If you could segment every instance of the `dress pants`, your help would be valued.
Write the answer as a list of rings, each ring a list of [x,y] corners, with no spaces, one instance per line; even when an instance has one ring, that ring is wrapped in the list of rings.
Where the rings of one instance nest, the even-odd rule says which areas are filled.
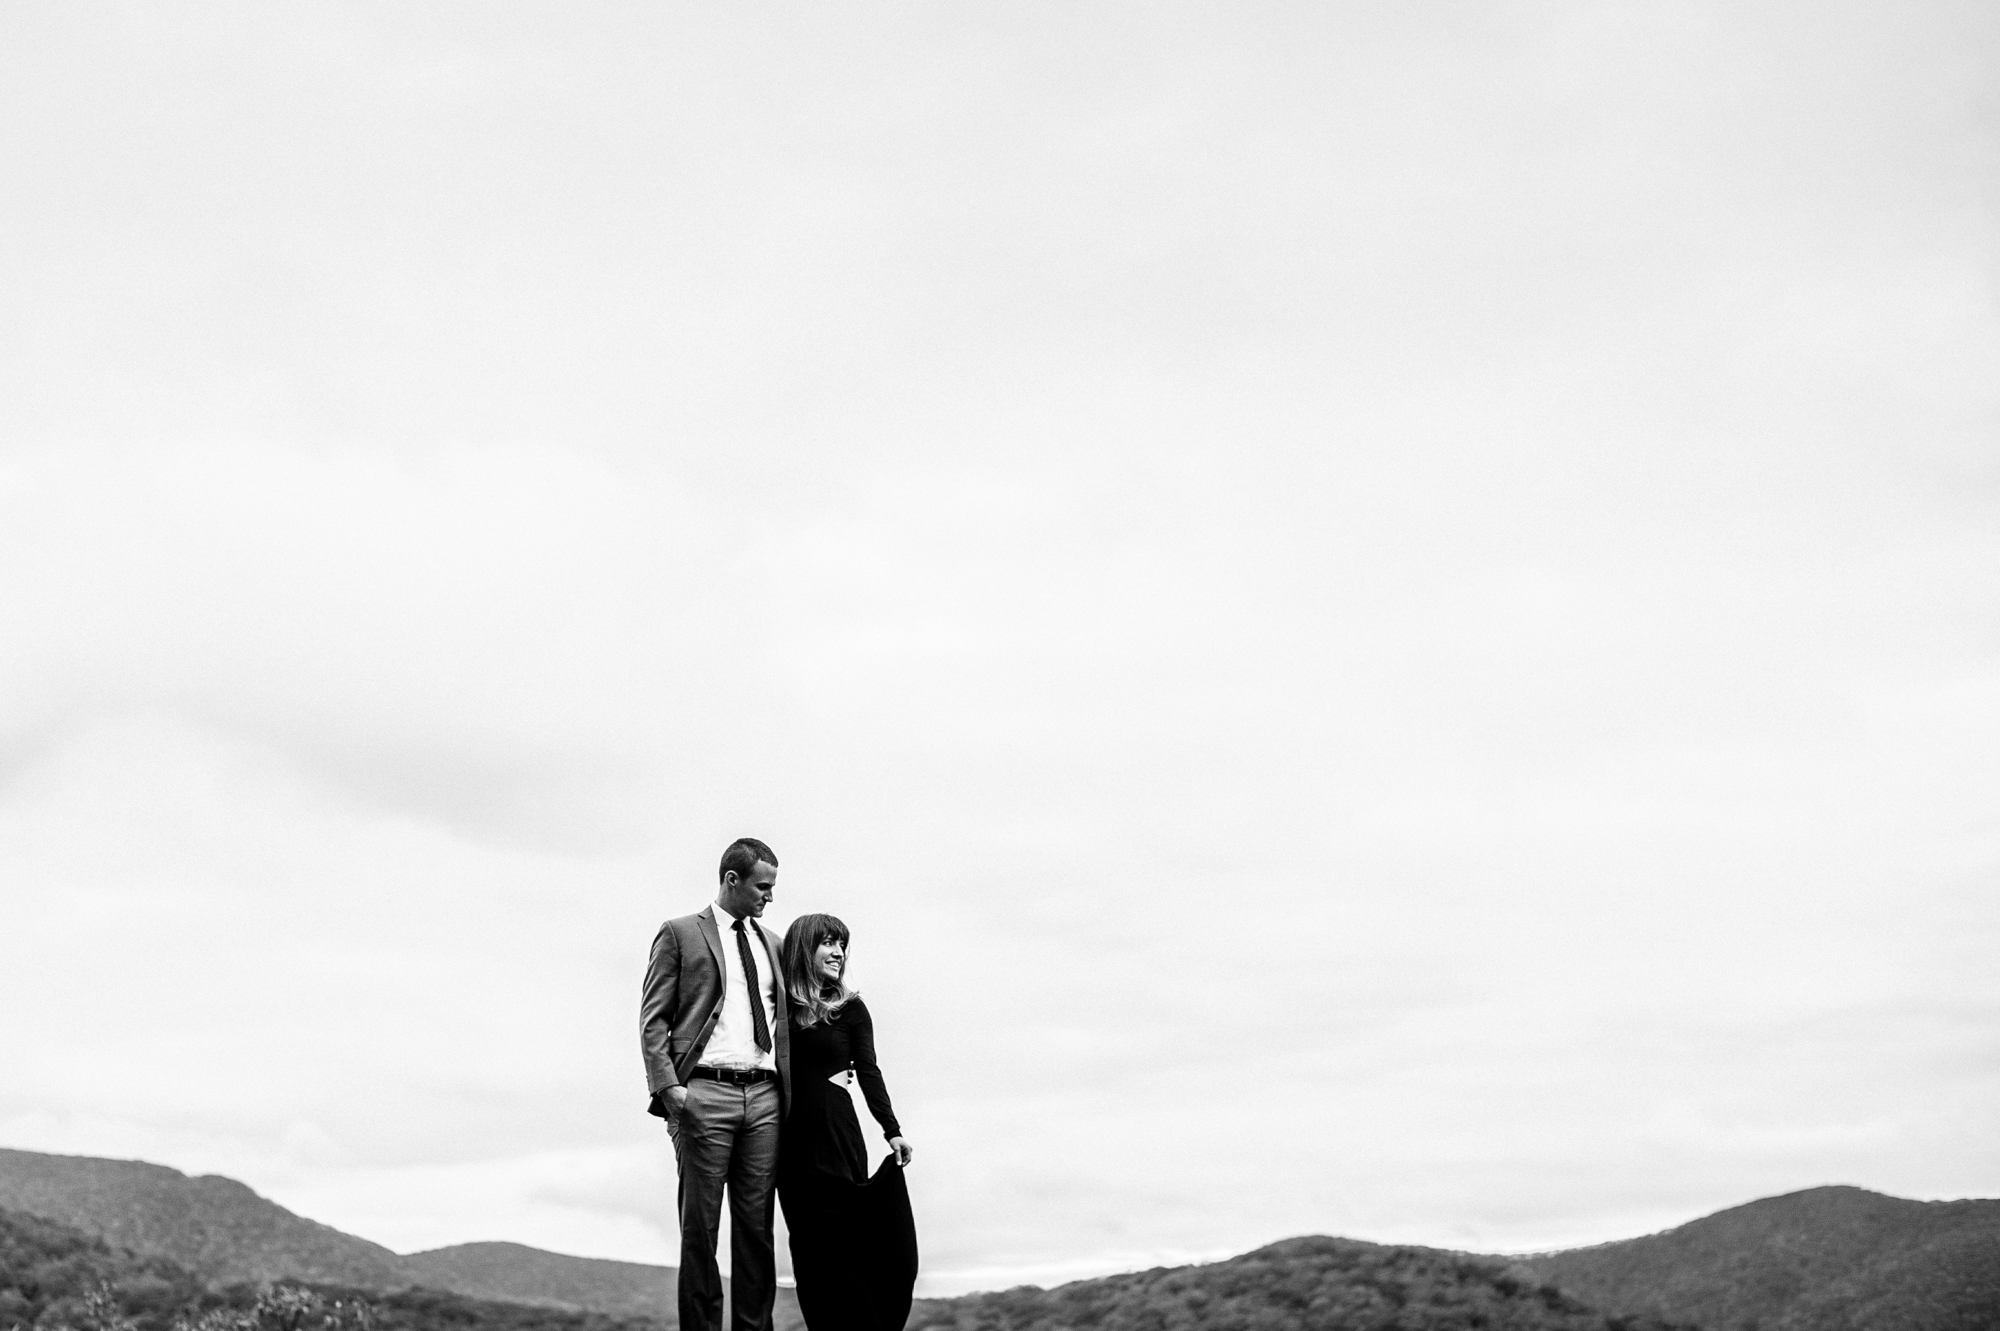
[[[682,1111],[668,1121],[676,1152],[679,1178],[678,1203],[682,1240],[678,1281],[679,1331],[722,1331],[724,1295],[716,1256],[725,1186],[728,1194],[732,1230],[730,1296],[732,1331],[770,1331],[776,1290],[774,1235],[775,1180],[781,1131],[782,1097],[776,1081],[741,1086],[699,1077],[687,1082],[688,1095]]]

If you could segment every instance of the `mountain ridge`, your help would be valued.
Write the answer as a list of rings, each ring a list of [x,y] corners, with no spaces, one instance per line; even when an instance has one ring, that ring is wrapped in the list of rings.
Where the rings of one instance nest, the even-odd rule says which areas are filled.
[[[676,1268],[571,1256],[514,1244],[466,1243],[405,1255],[292,1212],[234,1179],[218,1175],[190,1175],[154,1162],[49,1154],[0,1148],[0,1207],[71,1226],[127,1250],[165,1259],[214,1284],[266,1284],[281,1278],[383,1291],[423,1286],[469,1297],[613,1315],[672,1318]],[[506,1250],[512,1264],[503,1268],[494,1259],[494,1249]]]
[[[403,1268],[427,1284],[476,1297],[581,1308],[613,1314],[656,1316],[676,1302],[676,1267],[567,1255],[506,1241],[477,1241],[407,1254],[401,1258]]]
[[[379,1291],[287,1279],[276,1299],[258,1286],[241,1283],[221,1287],[162,1257],[137,1254],[71,1225],[0,1207],[0,1326],[48,1331],[187,1331],[192,1327],[237,1331],[297,1331],[304,1326],[333,1331],[668,1331],[673,1322],[472,1298],[428,1288]]]
[[[1357,1331],[1676,1331],[1658,1318],[1609,1318],[1552,1288],[1517,1279],[1501,1262],[1443,1252],[1320,1238],[1288,1241],[1220,1263],[1079,1282],[1051,1291],[1030,1289],[921,1302],[912,1314],[913,1331],[1050,1330],[1088,1325],[1104,1331],[1150,1331],[1191,1312],[1202,1324],[1273,1331],[1316,1331],[1334,1324]],[[292,1331],[301,1326],[375,1327],[380,1331],[667,1331],[672,1322],[473,1299],[422,1288],[383,1293],[288,1281],[277,1299],[243,1283],[218,1289],[165,1259],[113,1248],[100,1237],[46,1218],[0,1208],[0,1318],[41,1331],[188,1331],[191,1326],[229,1327],[249,1331]],[[799,1328],[796,1304],[780,1308],[778,1328]],[[495,1261],[519,1254],[520,1245],[486,1245]]]
[[[1669,1315],[1698,1322],[1712,1331],[1989,1331],[2000,1326],[2000,1201],[1980,1199],[1928,1202],[1893,1197],[1850,1185],[1828,1185],[1740,1204],[1651,1235],[1515,1259],[1522,1267],[1593,1304],[1626,1315]]]
[[[1553,1252],[1501,1257],[1310,1235],[1220,1262],[1095,1278],[1046,1290],[1034,1287],[917,1302],[911,1331],[1052,1331],[1084,1320],[1104,1331],[1121,1324],[1120,1299],[1153,1309],[1136,1331],[1175,1331],[1208,1324],[1225,1307],[1232,1325],[1319,1327],[1335,1309],[1354,1326],[1431,1326],[1394,1320],[1412,1306],[1445,1323],[1477,1313],[1493,1326],[1589,1331],[1676,1324],[1716,1331],[1993,1331],[2000,1326],[2000,1201],[1916,1202],[1839,1184],[1753,1201],[1651,1235]],[[675,1268],[559,1254],[501,1240],[460,1244],[404,1255],[295,1214],[232,1178],[188,1175],[163,1165],[0,1149],[0,1206],[65,1224],[135,1253],[174,1262],[215,1286],[294,1279],[365,1290],[434,1289],[465,1298],[675,1324]],[[796,1295],[781,1289],[776,1331],[798,1328]],[[1258,1270],[1276,1292],[1266,1299],[1240,1277]]]
[[[1305,1236],[1280,1241],[1224,1261],[1107,1276],[1046,1289],[1032,1287],[917,1302],[906,1331],[1193,1331],[1204,1326],[1242,1331],[1604,1331],[1700,1331],[1683,1323],[1650,1315],[1612,1315],[1521,1272],[1508,1258],[1323,1236]]]
[[[297,1215],[234,1179],[218,1175],[192,1176],[153,1162],[49,1154],[0,1148],[0,1206],[64,1223],[132,1251],[160,1256],[205,1278],[223,1282],[265,1283],[285,1277],[377,1288],[406,1284],[399,1255],[387,1248]]]

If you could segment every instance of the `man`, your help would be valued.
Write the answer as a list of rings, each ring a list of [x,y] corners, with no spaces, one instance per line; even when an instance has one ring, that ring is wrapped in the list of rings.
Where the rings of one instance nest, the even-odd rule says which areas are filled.
[[[655,936],[642,994],[641,1032],[652,1114],[666,1119],[677,1157],[681,1249],[677,1295],[680,1331],[721,1331],[724,1300],[716,1253],[725,1187],[732,1209],[732,1331],[770,1331],[776,1287],[773,1222],[780,1126],[790,1098],[787,1012],[778,941],[756,923],[773,896],[778,859],[765,843],[745,837],[731,844],[720,861],[720,890],[713,905],[694,915],[668,920]]]

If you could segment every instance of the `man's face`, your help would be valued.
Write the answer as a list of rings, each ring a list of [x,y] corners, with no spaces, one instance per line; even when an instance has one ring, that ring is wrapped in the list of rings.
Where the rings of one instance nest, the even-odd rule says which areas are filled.
[[[755,918],[761,916],[772,899],[777,877],[777,867],[760,860],[746,878],[732,871],[725,875],[718,900],[725,909],[739,918]]]

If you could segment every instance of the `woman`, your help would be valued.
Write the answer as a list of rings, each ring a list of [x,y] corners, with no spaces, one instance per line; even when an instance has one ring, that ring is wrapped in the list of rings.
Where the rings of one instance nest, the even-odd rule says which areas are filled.
[[[843,922],[827,914],[808,914],[792,922],[783,941],[782,962],[790,1005],[790,1062],[792,1101],[784,1123],[778,1177],[779,1197],[788,1228],[798,1297],[809,1331],[901,1331],[909,1314],[917,1263],[914,1225],[902,1172],[914,1153],[896,1121],[875,1055],[872,1020],[865,1004],[843,981],[849,934]],[[847,1086],[857,1081],[893,1152],[871,1178],[862,1131]]]

